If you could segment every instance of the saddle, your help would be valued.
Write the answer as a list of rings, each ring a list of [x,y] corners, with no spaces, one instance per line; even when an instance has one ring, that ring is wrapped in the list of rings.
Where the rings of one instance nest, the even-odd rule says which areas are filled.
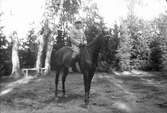
[[[91,65],[92,64],[90,55],[88,50],[86,46],[87,45],[82,45],[80,48],[80,56],[79,54],[80,59],[84,61],[84,63],[89,64],[87,65]]]

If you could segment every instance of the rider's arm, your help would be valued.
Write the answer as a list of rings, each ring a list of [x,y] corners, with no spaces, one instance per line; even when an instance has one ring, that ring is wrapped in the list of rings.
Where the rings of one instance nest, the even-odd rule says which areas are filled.
[[[76,41],[74,37],[70,37],[70,39],[71,43],[77,46],[79,46],[80,42],[77,41],[77,39]]]
[[[75,39],[76,36],[75,35],[73,29],[70,33],[70,39],[71,43],[77,46],[79,46],[80,42]]]
[[[83,34],[84,44],[87,44],[87,40],[84,32]]]

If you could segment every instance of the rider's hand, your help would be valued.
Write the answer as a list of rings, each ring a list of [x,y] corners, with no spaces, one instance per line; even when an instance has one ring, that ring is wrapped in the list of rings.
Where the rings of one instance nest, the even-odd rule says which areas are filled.
[[[79,46],[79,48],[81,48],[85,46],[85,44],[80,43]]]

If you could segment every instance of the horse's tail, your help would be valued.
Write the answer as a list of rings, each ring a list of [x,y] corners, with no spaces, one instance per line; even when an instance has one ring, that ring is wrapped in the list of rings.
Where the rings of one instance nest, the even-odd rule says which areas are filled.
[[[58,68],[64,66],[69,67],[71,65],[72,57],[72,52],[73,52],[71,48],[66,46],[62,48],[61,48],[57,51],[56,52],[54,58],[55,56],[55,63],[56,67],[54,68]]]
[[[90,55],[87,48],[85,47],[84,47],[80,49],[80,54],[82,62],[86,64],[88,67],[89,69],[89,65],[90,67],[92,63]]]

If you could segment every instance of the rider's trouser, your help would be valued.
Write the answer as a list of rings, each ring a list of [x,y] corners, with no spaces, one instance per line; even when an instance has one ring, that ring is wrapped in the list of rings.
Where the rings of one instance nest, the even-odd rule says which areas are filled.
[[[79,47],[78,47],[74,45],[72,45],[73,52],[72,57],[73,58],[74,58],[78,55],[79,55],[80,52]]]
[[[79,47],[78,47],[74,45],[72,45],[73,52],[72,57],[73,61],[72,62],[72,70],[76,72],[78,71],[78,70],[77,66],[78,67],[76,64],[78,61],[79,54],[80,52]]]

